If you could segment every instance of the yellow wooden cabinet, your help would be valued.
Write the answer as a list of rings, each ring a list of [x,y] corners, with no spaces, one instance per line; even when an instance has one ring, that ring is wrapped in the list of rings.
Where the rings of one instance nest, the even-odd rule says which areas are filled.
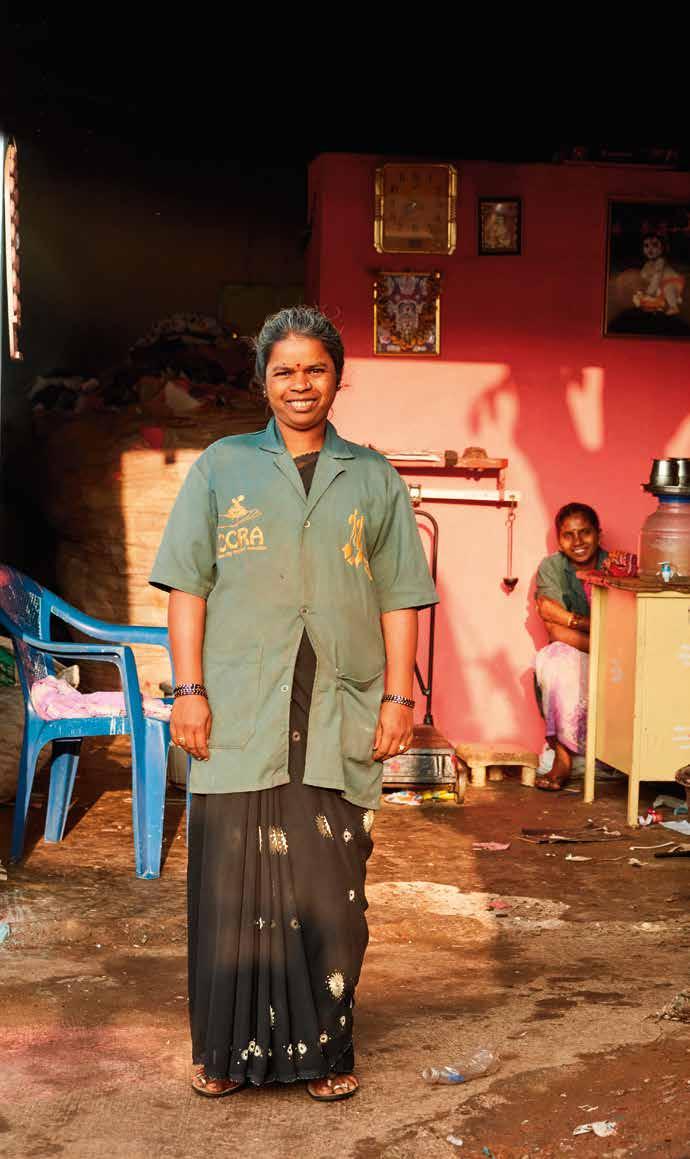
[[[590,643],[589,701],[584,798],[587,803],[594,799],[596,758],[624,772],[629,777],[627,819],[629,825],[638,824],[639,781],[673,781],[676,770],[690,762],[690,590],[649,590],[638,580],[608,580],[605,586],[593,586]]]

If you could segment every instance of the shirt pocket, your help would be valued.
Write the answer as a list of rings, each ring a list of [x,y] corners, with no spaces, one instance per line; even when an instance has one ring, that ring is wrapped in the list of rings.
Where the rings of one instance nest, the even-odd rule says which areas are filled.
[[[372,753],[383,688],[383,669],[366,678],[357,678],[338,671],[337,680],[338,693],[341,711],[341,747],[343,756],[355,761],[368,763],[372,763]]]
[[[233,749],[243,749],[255,734],[262,667],[262,648],[258,645],[237,656],[220,659],[206,658],[204,674],[213,718],[209,744],[210,748]]]

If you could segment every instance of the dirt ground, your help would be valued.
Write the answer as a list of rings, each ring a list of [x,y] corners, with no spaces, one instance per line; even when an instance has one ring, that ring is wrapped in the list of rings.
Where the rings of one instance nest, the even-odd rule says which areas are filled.
[[[183,797],[172,789],[166,808],[166,859],[160,881],[138,881],[133,875],[127,741],[93,741],[85,751],[67,835],[60,846],[42,842],[43,809],[32,807],[26,857],[3,884],[0,918],[10,922],[11,935],[0,947],[2,1006],[0,1089],[0,1157],[63,1156],[67,1159],[208,1159],[208,1155],[302,1159],[416,1159],[626,1156],[690,1159],[690,1024],[656,1019],[656,1012],[688,984],[690,860],[655,860],[649,848],[674,836],[660,828],[625,829],[625,783],[605,784],[591,807],[574,794],[545,795],[510,780],[468,792],[465,805],[385,806],[377,816],[368,885],[371,940],[357,997],[356,1042],[361,1092],[350,1101],[322,1106],[310,1100],[303,1087],[248,1089],[221,1101],[203,1100],[191,1093],[185,985],[185,858]],[[451,1063],[483,1044],[500,1052],[499,1071],[465,1086],[427,1086],[419,1075],[424,1065]],[[623,833],[605,844],[566,847],[528,844],[520,839],[521,826],[574,826],[591,818]],[[607,1137],[572,1134],[578,1124],[614,1119],[617,1132]],[[7,862],[11,808],[0,808],[0,857]],[[473,841],[511,841],[507,852],[473,852]],[[582,863],[565,860],[568,852],[593,859]],[[647,785],[642,801],[650,803],[656,788]]]

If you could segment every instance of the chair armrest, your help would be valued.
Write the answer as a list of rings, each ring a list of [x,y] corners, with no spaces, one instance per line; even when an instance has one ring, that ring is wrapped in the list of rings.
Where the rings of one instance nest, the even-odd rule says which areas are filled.
[[[58,657],[62,655],[82,659],[116,659],[123,660],[127,652],[133,656],[130,648],[126,645],[111,645],[58,642],[42,640],[23,632],[18,632],[13,629],[12,638],[38,651]]]
[[[124,644],[137,643],[164,647],[169,650],[168,633],[166,627],[120,624],[99,620],[88,615],[56,596],[50,603],[50,612],[85,634],[95,639]]]

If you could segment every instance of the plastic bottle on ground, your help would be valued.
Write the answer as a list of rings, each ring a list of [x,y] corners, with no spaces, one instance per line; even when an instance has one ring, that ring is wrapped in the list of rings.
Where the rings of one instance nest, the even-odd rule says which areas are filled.
[[[498,1057],[492,1050],[481,1048],[473,1053],[470,1057],[459,1061],[456,1065],[434,1066],[429,1066],[421,1072],[423,1079],[429,1084],[456,1084],[463,1083],[492,1072],[498,1067]]]

